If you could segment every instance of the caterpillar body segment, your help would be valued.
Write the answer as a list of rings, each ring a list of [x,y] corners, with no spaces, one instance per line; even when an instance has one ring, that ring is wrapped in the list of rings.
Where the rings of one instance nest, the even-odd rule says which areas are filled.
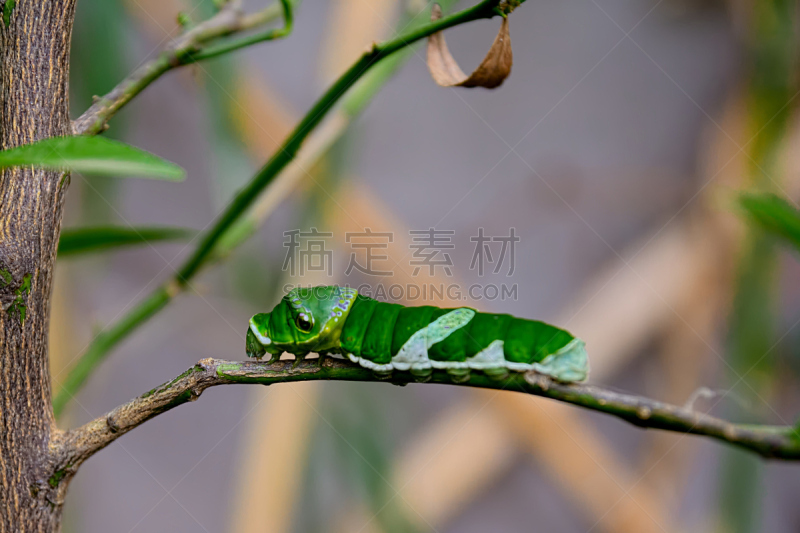
[[[510,371],[521,372],[534,371],[564,382],[584,381],[588,375],[588,359],[583,342],[566,331],[542,322],[518,318],[505,314],[481,313],[466,307],[446,309],[431,306],[409,307],[379,301],[360,295],[351,287],[321,286],[310,288],[296,288],[289,292],[271,312],[257,314],[251,318],[247,336],[247,356],[260,358],[268,353],[276,360],[285,350],[300,359],[310,352],[340,354],[380,375],[387,375],[395,370],[412,372],[419,380],[425,380],[435,370],[446,370],[454,381],[467,380],[471,370],[481,371],[492,377],[502,378]]]

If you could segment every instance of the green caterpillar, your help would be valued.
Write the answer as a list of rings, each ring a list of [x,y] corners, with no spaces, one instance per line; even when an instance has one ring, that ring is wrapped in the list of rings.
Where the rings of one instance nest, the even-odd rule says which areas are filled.
[[[584,381],[588,374],[588,360],[583,341],[563,330],[541,322],[518,318],[505,314],[480,313],[470,308],[443,309],[431,306],[410,307],[378,301],[358,294],[355,289],[336,286],[321,286],[310,288],[296,288],[287,293],[271,312],[256,314],[251,318],[247,335],[247,355],[259,359],[269,352],[274,362],[285,351],[301,359],[309,353],[340,354],[380,375],[387,375],[394,370],[409,371],[421,380],[428,378],[435,368],[447,371],[455,382],[467,380],[471,370],[479,370],[498,379],[508,376],[508,371],[534,371],[564,382]]]

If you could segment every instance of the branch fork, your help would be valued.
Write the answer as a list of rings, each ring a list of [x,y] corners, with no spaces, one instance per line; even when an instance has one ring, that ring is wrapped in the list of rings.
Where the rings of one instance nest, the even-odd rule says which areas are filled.
[[[156,57],[141,66],[103,97],[98,97],[94,104],[72,123],[72,130],[74,135],[94,135],[106,130],[108,126],[108,120],[134,97],[166,72],[175,68],[220,55],[260,42],[286,37],[291,32],[293,19],[292,0],[279,0],[279,2],[253,14],[246,14],[238,1],[225,2],[214,16],[187,30],[179,36]],[[212,45],[219,39],[263,26],[283,16],[285,27],[262,32],[240,39],[222,43],[217,46]]]

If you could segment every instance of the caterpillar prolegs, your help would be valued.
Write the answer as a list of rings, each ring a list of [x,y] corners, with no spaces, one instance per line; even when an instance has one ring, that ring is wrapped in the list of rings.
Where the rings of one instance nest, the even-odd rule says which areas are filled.
[[[271,312],[257,314],[251,318],[247,335],[247,356],[261,359],[268,352],[274,361],[285,351],[301,359],[311,352],[322,354],[340,354],[380,375],[387,375],[394,370],[410,372],[423,381],[438,369],[448,372],[454,381],[467,380],[471,370],[482,371],[491,377],[502,378],[510,371],[534,371],[564,382],[584,381],[588,374],[588,360],[583,341],[563,330],[539,321],[517,318],[507,314],[482,313],[466,307],[447,309],[430,306],[408,307],[397,304],[381,302],[358,294],[355,289],[336,286],[321,286],[309,288],[296,288],[287,293]]]

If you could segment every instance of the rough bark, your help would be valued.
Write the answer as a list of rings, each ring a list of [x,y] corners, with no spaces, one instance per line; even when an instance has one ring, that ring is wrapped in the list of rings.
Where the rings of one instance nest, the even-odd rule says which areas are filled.
[[[27,168],[4,170],[0,176],[0,532],[58,531],[61,518],[60,494],[50,485],[52,468],[49,452],[50,440],[56,431],[52,410],[47,348],[49,307],[52,277],[67,178],[64,174]],[[76,0],[19,0],[9,9],[10,0],[5,0],[3,17],[0,21],[0,148],[5,149],[45,138],[69,133],[68,96],[69,47]]]

